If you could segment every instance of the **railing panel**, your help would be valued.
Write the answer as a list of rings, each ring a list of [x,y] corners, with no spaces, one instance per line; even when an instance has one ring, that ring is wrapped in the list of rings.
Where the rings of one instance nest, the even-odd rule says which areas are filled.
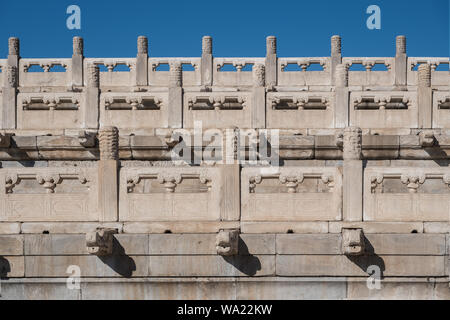
[[[60,167],[56,168],[9,168],[0,170],[0,221],[99,221],[98,194],[98,174],[96,168],[69,168]]]
[[[243,168],[241,175],[241,199],[242,203],[241,216],[241,221],[326,221],[342,219],[342,176],[338,168],[326,167],[281,167],[277,173],[271,173],[269,168]]]

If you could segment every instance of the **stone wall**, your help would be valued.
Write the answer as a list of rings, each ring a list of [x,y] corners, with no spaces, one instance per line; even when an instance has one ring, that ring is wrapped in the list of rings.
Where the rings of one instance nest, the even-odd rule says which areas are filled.
[[[331,57],[278,58],[275,36],[267,37],[265,58],[214,58],[211,37],[203,37],[201,58],[150,58],[147,37],[138,37],[136,58],[86,58],[83,53],[83,38],[74,37],[72,59],[21,59],[18,38],[10,38],[8,59],[0,59],[0,106],[0,232],[1,298],[8,299],[331,299],[400,298],[449,299],[450,205],[450,72],[440,71],[439,64],[449,64],[449,58],[407,57],[405,36],[397,36],[395,57],[341,57],[341,37],[331,37]],[[354,71],[353,65],[361,64],[366,71]],[[270,151],[270,157],[265,157],[264,146]],[[183,158],[173,158],[182,149]]]

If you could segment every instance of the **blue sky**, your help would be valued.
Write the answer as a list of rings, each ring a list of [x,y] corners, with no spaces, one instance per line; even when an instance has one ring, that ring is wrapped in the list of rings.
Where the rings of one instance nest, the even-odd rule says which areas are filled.
[[[7,57],[7,37],[16,36],[21,39],[21,57],[70,57],[72,52],[72,37],[78,35],[85,38],[85,57],[132,57],[136,55],[136,39],[139,34],[149,36],[150,56],[201,56],[201,37],[206,34],[214,37],[214,56],[265,56],[265,37],[272,34],[278,37],[278,56],[328,56],[330,51],[329,37],[334,34],[342,35],[343,56],[393,56],[395,52],[395,35],[404,34],[407,38],[409,56],[449,56],[449,0],[323,0],[305,1],[281,0],[273,1],[228,0],[154,1],[132,0],[121,1],[107,0],[71,0],[19,1],[4,1],[2,5],[3,14],[0,23],[0,57]],[[81,9],[81,30],[68,30],[66,26],[66,7],[76,3]],[[381,30],[369,30],[366,26],[366,8],[373,4],[381,7]]]

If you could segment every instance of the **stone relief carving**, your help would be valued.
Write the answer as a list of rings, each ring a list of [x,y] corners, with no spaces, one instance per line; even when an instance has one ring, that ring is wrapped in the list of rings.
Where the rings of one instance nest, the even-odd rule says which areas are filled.
[[[396,37],[396,53],[399,54],[405,54],[406,52],[406,37],[402,35]]]
[[[69,110],[78,109],[80,106],[80,101],[77,97],[73,96],[64,96],[48,95],[43,96],[30,96],[22,98],[22,106],[24,110],[40,110],[44,108],[48,110]]]
[[[258,176],[253,176],[249,178],[249,193],[254,193],[256,185],[261,183],[262,179],[262,176],[260,175],[256,175]]]
[[[17,174],[7,174],[5,178],[5,192],[8,193],[12,193],[15,185],[20,182],[20,180]]]
[[[79,37],[73,37],[73,55],[83,55],[84,47],[84,45],[83,38]]]
[[[336,72],[335,76],[336,80],[336,86],[341,87],[347,87],[348,85],[348,69],[346,64],[338,64],[336,67]]]
[[[405,96],[366,96],[363,95],[356,97],[353,101],[356,109],[371,109],[376,108],[380,110],[388,109],[407,109],[412,106],[412,101],[409,97]]]
[[[303,174],[299,174],[295,176],[286,175],[284,174],[280,174],[279,179],[279,181],[283,184],[285,184],[288,189],[288,193],[296,193],[296,189],[298,185],[299,184],[303,182],[304,178]]]
[[[210,36],[205,36],[203,37],[202,38],[202,53],[205,54],[212,54],[212,37]]]
[[[362,144],[362,130],[357,127],[348,127],[344,129],[343,138],[343,158],[349,160],[358,160],[361,158]]]
[[[124,109],[123,102],[124,102],[128,105],[131,110],[148,109],[161,109],[163,102],[161,98],[154,96],[143,96],[132,95],[128,96],[108,96],[104,98],[104,102],[105,108],[111,110],[116,109],[115,104],[119,105],[119,109]]]
[[[252,72],[253,70],[253,80],[254,86],[261,86],[261,87],[265,86],[265,66],[262,64],[254,64],[253,67]]]
[[[17,72],[17,67],[15,66],[8,65],[6,68],[7,82],[10,88],[11,86],[12,88],[17,86],[18,73]]]
[[[182,178],[181,174],[177,173],[172,173],[166,172],[168,173],[162,173],[158,174],[157,179],[157,181],[161,184],[163,184],[167,192],[172,193],[174,192],[177,185],[181,183],[182,179]]]
[[[174,87],[181,87],[182,85],[182,66],[180,62],[172,62],[171,64],[170,62],[169,81],[169,86]]]
[[[411,193],[417,193],[417,190],[421,184],[423,184],[427,176],[423,175],[414,175],[402,174],[400,178],[400,179],[402,183],[407,185],[408,191]]]
[[[269,99],[271,104],[272,109],[276,110],[279,109],[296,109],[301,110],[305,109],[314,110],[324,110],[330,107],[330,101],[328,97],[322,96],[316,96],[310,95],[312,96],[274,96]]]
[[[331,38],[331,54],[333,55],[337,55],[341,54],[341,37],[338,35],[333,35]]]
[[[342,254],[353,256],[364,255],[365,245],[363,230],[360,228],[351,229],[343,228],[342,231]]]
[[[433,132],[431,131],[421,131],[419,135],[419,141],[421,146],[424,147],[432,147],[435,143],[435,137]]]
[[[426,63],[428,64],[420,64],[418,68],[418,74],[417,72],[418,78],[418,85],[424,87],[430,87],[431,85],[431,68],[430,64]]]
[[[113,235],[118,233],[118,229],[106,228],[97,228],[97,230],[86,234],[86,247],[89,254],[100,256],[111,255],[113,251],[113,242],[114,238]]]
[[[88,86],[97,88],[99,87],[100,77],[99,72],[99,68],[98,66],[94,64],[90,64],[87,68]]]
[[[48,193],[54,193],[54,190],[57,184],[61,183],[62,180],[60,175],[58,174],[37,174],[36,177],[37,182],[42,185],[45,189],[47,194]]]
[[[188,98],[188,105],[189,109],[194,110],[207,110],[212,109],[216,110],[229,109],[242,109],[246,107],[247,97],[243,96],[236,96],[214,95],[208,96],[197,96]]]
[[[14,37],[10,37],[8,40],[9,55],[19,55],[20,47],[20,45],[19,38]]]
[[[99,137],[100,159],[102,160],[118,160],[118,141],[119,137],[118,128],[111,126],[108,127],[102,127],[99,131],[98,139]]]
[[[266,39],[266,53],[268,54],[272,54],[276,55],[277,53],[277,40],[275,36],[268,36]]]
[[[292,64],[296,64],[301,68],[303,72],[306,72],[309,67],[313,64],[319,64],[323,69],[323,71],[327,71],[329,66],[328,64],[328,60],[326,59],[310,58],[299,58],[295,59],[280,59],[280,68],[283,73],[284,71],[287,66]]]
[[[137,42],[138,54],[142,54],[147,55],[148,53],[148,40],[146,36],[139,36],[137,40]]]
[[[224,256],[228,256],[237,255],[238,253],[239,234],[239,230],[220,230],[216,238],[216,246],[217,254]]]

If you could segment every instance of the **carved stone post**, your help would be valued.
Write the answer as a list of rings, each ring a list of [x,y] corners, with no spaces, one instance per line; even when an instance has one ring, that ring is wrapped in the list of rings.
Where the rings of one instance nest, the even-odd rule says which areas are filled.
[[[99,67],[93,64],[87,66],[86,74],[87,80],[84,95],[85,102],[83,111],[84,113],[84,128],[89,129],[97,129],[99,125],[98,123],[99,115],[99,102],[100,88],[99,90],[100,80]]]
[[[406,37],[402,35],[396,37],[396,45],[395,68],[395,85],[400,86],[407,86],[407,65],[406,42]]]
[[[265,78],[267,86],[277,86],[277,40],[275,36],[268,36],[266,39],[266,48],[265,71]]]
[[[10,37],[8,43],[9,52],[6,66],[4,70],[1,71],[5,73],[2,93],[2,98],[3,102],[2,109],[2,118],[1,129],[16,129],[17,88],[19,83],[19,71],[20,47],[20,43],[18,38]]]
[[[137,46],[136,69],[136,86],[148,86],[148,41],[147,37],[143,36],[139,36],[137,40]]]
[[[202,45],[201,68],[201,84],[204,86],[212,86],[213,82],[213,66],[212,43],[212,36],[204,36],[202,39]]]
[[[169,110],[169,117],[168,124],[169,128],[182,128],[182,111],[183,107],[182,102],[182,66],[180,62],[170,62],[169,81],[169,87],[168,92],[169,102],[168,106]]]
[[[432,124],[432,99],[431,76],[431,66],[428,64],[420,64],[418,68],[417,77],[417,92],[418,96],[417,99],[418,103],[419,123],[419,128],[431,128]]]
[[[253,93],[252,116],[252,128],[265,128],[266,116],[265,112],[266,108],[265,103],[266,90],[265,89],[265,68],[263,64],[255,64],[253,67]]]
[[[331,85],[335,84],[336,79],[336,69],[338,65],[342,63],[341,44],[341,37],[338,35],[333,35],[331,38],[331,69]]]
[[[19,38],[14,37],[10,37],[8,41],[8,65],[17,67],[18,68],[20,56],[20,43]]]
[[[73,37],[73,44],[72,67],[72,85],[75,86],[83,86],[83,70],[84,48],[84,43],[83,38],[79,37]]]
[[[18,73],[18,67],[11,65],[7,65],[5,70],[3,70],[4,74],[4,83],[2,91],[3,92],[2,97],[3,98],[2,119],[1,129],[16,129],[17,97]]]
[[[362,221],[363,206],[363,166],[361,158],[362,148],[362,132],[360,128],[356,127],[348,127],[344,129],[343,138],[343,215],[344,221]]]
[[[118,221],[118,165],[119,161],[118,149],[119,133],[117,127],[102,127],[99,131],[98,137],[100,153],[100,160],[98,165],[99,175],[99,195],[100,203],[101,221]]]
[[[349,122],[349,100],[348,77],[348,67],[344,64],[337,64],[335,72],[335,128],[344,128],[348,126]]]

